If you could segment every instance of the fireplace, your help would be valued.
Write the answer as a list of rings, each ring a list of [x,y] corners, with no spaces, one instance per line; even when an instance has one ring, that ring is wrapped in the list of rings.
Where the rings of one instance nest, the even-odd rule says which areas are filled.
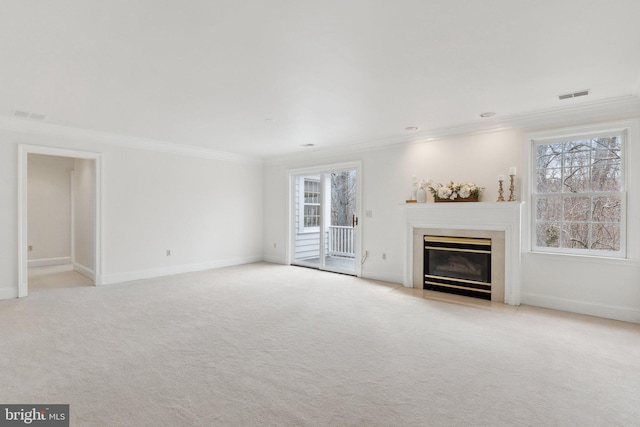
[[[407,287],[419,289],[425,293],[437,293],[425,289],[424,248],[424,236],[440,236],[487,239],[491,240],[490,277],[490,286],[491,303],[499,302],[519,306],[520,300],[521,263],[520,241],[521,219],[521,202],[479,202],[477,203],[439,203],[403,204],[404,238],[406,252],[403,284]]]
[[[424,243],[424,260],[423,264],[424,272],[424,289],[461,295],[484,299],[491,300],[491,246],[492,242],[490,238],[473,238],[465,237],[424,235]]]

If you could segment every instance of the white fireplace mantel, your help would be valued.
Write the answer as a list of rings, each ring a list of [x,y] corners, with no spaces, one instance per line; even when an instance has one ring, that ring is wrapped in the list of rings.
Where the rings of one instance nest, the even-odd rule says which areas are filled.
[[[408,287],[414,287],[414,249],[414,229],[434,229],[495,231],[504,232],[505,240],[504,303],[512,305],[520,305],[521,269],[521,222],[522,202],[470,202],[466,203],[447,202],[443,203],[432,203],[410,204],[403,205],[404,214],[405,264],[403,286]]]

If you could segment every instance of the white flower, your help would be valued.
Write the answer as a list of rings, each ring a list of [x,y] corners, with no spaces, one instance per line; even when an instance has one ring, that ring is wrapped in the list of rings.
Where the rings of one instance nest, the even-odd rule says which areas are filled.
[[[477,196],[482,189],[473,183],[460,183],[451,181],[447,184],[433,183],[430,179],[422,182],[427,184],[427,187],[436,198],[441,199],[449,199],[454,200],[458,198],[466,199],[469,198],[473,195]]]
[[[449,188],[445,186],[442,186],[437,189],[437,194],[440,199],[445,199],[450,197],[452,193],[452,190]]]
[[[459,194],[461,198],[468,198],[471,194],[471,190],[469,186],[465,184],[466,185],[463,185],[459,191]]]

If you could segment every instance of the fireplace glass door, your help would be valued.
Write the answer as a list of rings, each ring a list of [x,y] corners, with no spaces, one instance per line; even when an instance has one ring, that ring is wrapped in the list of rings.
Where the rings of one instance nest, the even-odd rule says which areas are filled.
[[[433,290],[469,296],[491,300],[491,239],[436,236],[424,236],[425,245],[424,256],[424,274],[425,278],[424,289]]]

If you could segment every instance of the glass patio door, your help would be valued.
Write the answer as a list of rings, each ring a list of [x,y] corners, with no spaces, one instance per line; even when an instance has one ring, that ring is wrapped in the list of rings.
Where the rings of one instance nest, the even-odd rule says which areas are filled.
[[[356,267],[358,217],[357,216],[357,170],[353,169],[326,171],[319,173],[294,175],[293,190],[294,207],[292,264],[348,274],[357,275],[358,271]]]

